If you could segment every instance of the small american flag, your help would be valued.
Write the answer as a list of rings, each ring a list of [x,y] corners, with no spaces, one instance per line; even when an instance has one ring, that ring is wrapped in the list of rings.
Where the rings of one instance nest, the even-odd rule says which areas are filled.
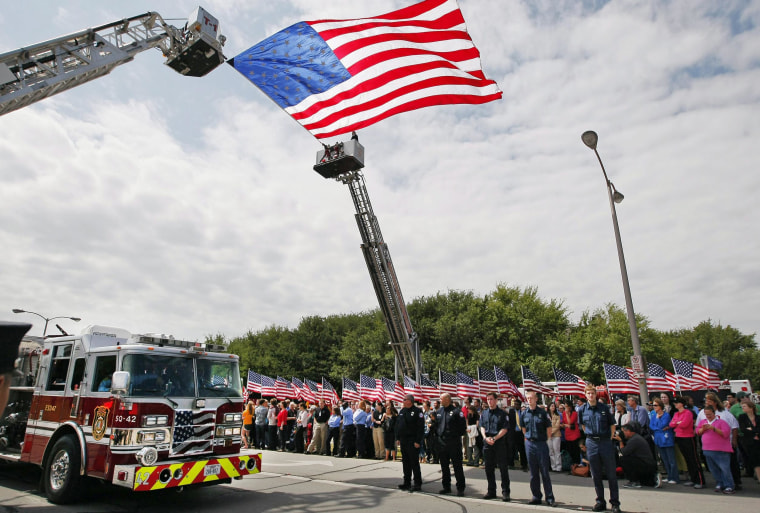
[[[562,395],[578,395],[585,396],[585,388],[586,382],[578,376],[571,373],[555,367],[554,370],[555,380],[557,384],[558,393]]]
[[[710,371],[703,366],[682,360],[671,358],[674,370],[681,390],[698,390],[710,388],[712,387]]]
[[[297,398],[297,396],[292,385],[289,381],[282,377],[278,376],[275,381],[276,395],[277,399],[281,400],[288,399],[293,399]]]
[[[264,375],[261,375],[261,393],[262,397],[275,397],[277,393],[274,379]]]
[[[261,375],[251,370],[248,371],[248,372],[246,389],[250,392],[254,392],[261,393]]]
[[[456,396],[457,392],[457,380],[455,375],[446,372],[439,369],[439,388],[442,393],[448,393]]]
[[[329,138],[371,125],[392,115],[434,105],[453,104],[480,104],[500,99],[502,94],[495,82],[486,78],[481,68],[480,55],[469,35],[461,12],[455,0],[426,0],[374,18],[300,22],[273,35],[235,57],[230,63],[297,121],[319,139]]]
[[[477,373],[479,385],[479,394],[481,398],[485,397],[488,392],[497,392],[498,388],[495,371],[490,369],[486,369],[478,367],[477,369]]]
[[[403,388],[397,383],[387,378],[382,377],[382,384],[386,399],[401,402],[404,400],[405,393]]]
[[[544,386],[538,377],[528,368],[522,365],[521,367],[523,382],[523,388],[527,391],[533,391],[545,394],[551,395],[556,393],[551,388]]]
[[[415,400],[420,401],[426,398],[419,384],[415,380],[410,377],[405,375],[404,378],[404,388],[407,394],[414,394]]]
[[[222,376],[216,375],[212,375],[210,382],[211,386],[225,386],[229,383],[227,383],[227,379]]]
[[[496,366],[494,368],[494,373],[496,377],[498,390],[501,393],[517,397],[524,402],[525,400],[524,396],[519,390],[514,383],[508,376],[504,370]]]
[[[647,387],[649,391],[675,391],[677,383],[677,379],[674,374],[669,372],[659,365],[652,363],[647,363],[648,368]]]
[[[313,393],[313,401],[316,402],[321,396],[321,384],[313,381],[307,378],[304,381],[304,383],[309,390],[312,395]]]
[[[384,394],[382,388],[382,384],[377,382],[379,381],[374,378],[360,374],[359,391],[360,395],[363,399],[371,401],[382,401],[384,398]]]
[[[420,386],[423,393],[426,399],[430,400],[434,400],[440,396],[440,391],[434,382],[424,376],[420,376]]]
[[[213,451],[212,441],[214,432],[215,410],[204,410],[196,412],[192,410],[177,409],[175,411],[171,455],[187,455],[204,453]]]
[[[316,402],[316,398],[310,389],[299,379],[295,377],[292,377],[291,381],[297,393],[298,399],[301,400],[308,401],[312,403]]]
[[[473,379],[467,375],[461,372],[457,371],[456,373],[457,389],[457,396],[464,398],[470,396],[479,396],[479,385],[475,383]]]
[[[325,402],[333,404],[338,404],[339,402],[338,396],[334,388],[331,384],[327,379],[323,377],[322,380],[322,393],[321,395]]]
[[[706,359],[706,363],[707,363],[706,367],[711,370],[722,370],[723,366],[723,362],[720,360],[711,356],[707,356]]]
[[[632,369],[620,367],[620,366],[604,363],[604,372],[609,394],[640,394],[638,381],[633,378],[633,373]]]
[[[343,376],[342,383],[342,401],[351,401],[360,400],[360,395],[357,389],[357,384],[352,380]]]

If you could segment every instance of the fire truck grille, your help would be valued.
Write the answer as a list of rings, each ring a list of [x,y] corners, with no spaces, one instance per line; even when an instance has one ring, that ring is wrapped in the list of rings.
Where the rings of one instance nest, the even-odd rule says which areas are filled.
[[[211,452],[213,449],[212,441],[213,443],[215,411],[209,410],[194,412],[191,410],[175,410],[175,418],[172,444],[171,455],[191,455]]]

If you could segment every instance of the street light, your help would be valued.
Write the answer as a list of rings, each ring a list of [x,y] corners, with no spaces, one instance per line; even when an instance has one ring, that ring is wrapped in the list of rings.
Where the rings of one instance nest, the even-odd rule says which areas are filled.
[[[50,320],[59,319],[68,319],[77,322],[81,321],[81,318],[75,317],[63,316],[59,316],[48,318],[38,313],[15,308],[12,309],[13,313],[26,313],[36,315],[45,320],[45,326],[43,332],[43,337],[45,337],[48,324]]]
[[[646,363],[642,356],[640,344],[631,295],[629,283],[615,207],[615,203],[621,203],[624,198],[623,194],[616,190],[613,183],[608,179],[607,174],[597,149],[598,135],[593,131],[586,131],[581,136],[583,143],[593,150],[599,162],[603,172],[609,198],[622,278],[625,300],[631,335],[634,356],[640,362],[643,371],[638,378],[642,407],[648,402],[648,393],[646,381],[647,369]]]

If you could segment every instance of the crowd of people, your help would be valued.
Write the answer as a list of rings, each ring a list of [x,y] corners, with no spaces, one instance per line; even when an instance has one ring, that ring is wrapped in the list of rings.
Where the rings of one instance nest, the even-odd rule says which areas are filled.
[[[713,391],[706,394],[702,410],[694,405],[691,396],[673,397],[665,392],[644,406],[635,395],[609,403],[597,397],[597,389],[588,385],[585,397],[563,401],[556,398],[542,405],[536,392],[527,392],[525,405],[517,397],[502,397],[494,392],[487,394],[485,405],[479,398],[468,397],[459,403],[445,392],[438,400],[417,402],[409,394],[399,406],[393,402],[346,401],[332,406],[319,399],[318,404],[277,399],[249,401],[244,412],[244,447],[348,458],[364,458],[388,461],[402,460],[403,481],[398,488],[413,491],[422,489],[421,464],[441,465],[441,494],[465,495],[466,483],[463,466],[484,467],[488,487],[485,499],[497,499],[496,468],[500,475],[499,489],[502,501],[511,501],[509,469],[530,472],[530,504],[556,505],[550,472],[563,472],[592,477],[596,494],[593,511],[605,511],[608,501],[614,513],[620,511],[617,477],[626,478],[625,488],[662,487],[663,483],[687,485],[697,489],[707,487],[703,461],[712,477],[716,491],[730,496],[742,488],[742,467],[747,475],[760,480],[760,409],[750,397],[730,394],[724,403]],[[607,483],[609,500],[605,499],[604,479]]]

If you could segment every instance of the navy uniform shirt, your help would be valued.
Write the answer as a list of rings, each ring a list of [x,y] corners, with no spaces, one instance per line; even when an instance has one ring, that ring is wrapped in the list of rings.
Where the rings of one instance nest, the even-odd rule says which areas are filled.
[[[402,408],[396,419],[395,431],[398,440],[402,442],[409,442],[422,443],[424,439],[424,416],[422,410],[414,406],[407,408]]]
[[[438,421],[438,435],[445,440],[452,440],[462,436],[466,433],[467,423],[462,410],[451,404],[447,407],[440,407],[436,414]]]
[[[520,415],[520,420],[525,430],[525,439],[533,441],[547,441],[547,428],[551,428],[551,421],[546,410],[537,406],[535,410],[528,409]]]
[[[495,436],[503,429],[508,429],[509,423],[507,413],[502,409],[497,407],[495,410],[487,409],[482,411],[480,419],[480,426],[484,429],[487,436]]]
[[[584,426],[586,436],[604,437],[611,438],[611,427],[615,425],[615,421],[607,406],[601,402],[597,402],[595,406],[587,404],[582,408],[579,417],[579,424]]]

